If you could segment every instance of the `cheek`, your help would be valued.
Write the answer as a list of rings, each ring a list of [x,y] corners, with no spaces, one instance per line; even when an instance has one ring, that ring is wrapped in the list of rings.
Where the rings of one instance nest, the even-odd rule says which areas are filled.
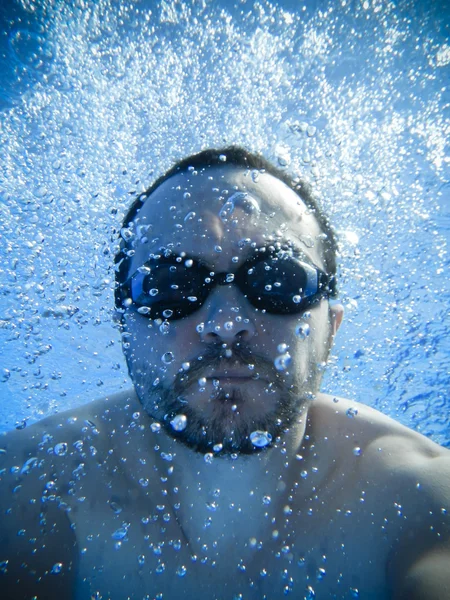
[[[300,317],[277,316],[266,320],[260,327],[260,337],[259,344],[266,354],[274,358],[280,354],[287,352],[292,353],[309,347],[311,340],[314,336],[315,326],[311,318],[307,319]]]
[[[131,368],[136,364],[159,370],[168,376],[175,375],[184,363],[195,356],[195,339],[199,337],[194,327],[183,325],[179,322],[164,322],[160,324],[139,318],[132,314],[126,319],[123,337],[123,346],[125,355]],[[199,351],[197,347],[197,355]]]
[[[317,359],[319,361],[328,347],[329,332],[330,326],[327,315],[327,306],[320,306],[306,314],[294,318],[286,317],[276,317],[261,325],[261,348],[268,358],[274,359],[288,352],[295,363]]]

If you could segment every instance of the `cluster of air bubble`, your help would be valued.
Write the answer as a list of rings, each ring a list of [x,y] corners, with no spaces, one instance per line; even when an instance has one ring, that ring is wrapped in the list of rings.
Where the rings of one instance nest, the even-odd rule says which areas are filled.
[[[175,160],[202,148],[237,143],[265,154],[279,166],[309,180],[341,235],[341,289],[348,317],[342,358],[335,364],[332,381],[344,395],[357,396],[388,411],[392,396],[410,421],[427,421],[424,431],[445,437],[445,422],[429,421],[429,403],[444,403],[447,386],[443,316],[449,288],[444,269],[446,259],[445,224],[435,223],[443,204],[448,128],[443,115],[444,93],[443,74],[450,61],[450,50],[438,26],[444,17],[435,7],[420,8],[416,3],[346,2],[330,0],[317,9],[299,8],[297,13],[266,2],[239,2],[224,9],[220,4],[170,1],[154,4],[100,0],[96,3],[22,0],[22,11],[10,26],[10,81],[4,81],[0,163],[2,259],[1,344],[6,349],[2,384],[11,398],[2,415],[10,428],[18,418],[46,415],[73,396],[94,397],[126,384],[119,337],[111,330],[114,276],[111,267],[120,220],[132,198],[139,194]]]

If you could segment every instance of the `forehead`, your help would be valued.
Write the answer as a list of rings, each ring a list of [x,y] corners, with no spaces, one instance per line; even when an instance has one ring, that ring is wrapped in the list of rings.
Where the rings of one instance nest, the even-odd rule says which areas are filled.
[[[242,251],[255,244],[259,247],[276,241],[292,243],[306,255],[317,266],[324,268],[321,230],[315,217],[297,194],[280,180],[267,173],[261,173],[230,165],[226,165],[183,172],[171,177],[158,187],[144,202],[134,220],[133,257],[131,269],[138,267],[162,247],[172,247],[175,251],[200,258],[215,268],[225,270],[229,268],[232,257],[244,255]]]

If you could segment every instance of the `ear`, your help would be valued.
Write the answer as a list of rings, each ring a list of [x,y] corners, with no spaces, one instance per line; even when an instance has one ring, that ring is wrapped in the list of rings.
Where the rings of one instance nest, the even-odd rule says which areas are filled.
[[[332,328],[332,336],[335,336],[343,320],[344,312],[344,308],[342,304],[337,303],[330,306],[329,311],[330,321]]]

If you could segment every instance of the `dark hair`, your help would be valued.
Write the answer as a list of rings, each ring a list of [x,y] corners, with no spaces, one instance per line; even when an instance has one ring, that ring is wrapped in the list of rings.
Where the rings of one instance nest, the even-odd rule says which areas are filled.
[[[297,178],[293,178],[285,171],[276,167],[262,156],[252,153],[241,147],[231,146],[220,149],[208,149],[182,159],[172,166],[166,173],[161,176],[143,193],[136,198],[130,207],[123,220],[122,227],[127,228],[139,212],[145,200],[164,182],[171,177],[190,168],[197,169],[217,166],[232,165],[260,171],[265,171],[283,182],[296,192],[306,205],[314,214],[326,238],[324,241],[326,270],[329,275],[336,275],[336,264],[337,242],[336,237],[326,215],[321,209],[311,192],[310,186],[305,182]],[[127,254],[127,243],[122,238],[120,251],[115,255],[116,275],[116,288],[125,281],[128,271],[129,258]]]

